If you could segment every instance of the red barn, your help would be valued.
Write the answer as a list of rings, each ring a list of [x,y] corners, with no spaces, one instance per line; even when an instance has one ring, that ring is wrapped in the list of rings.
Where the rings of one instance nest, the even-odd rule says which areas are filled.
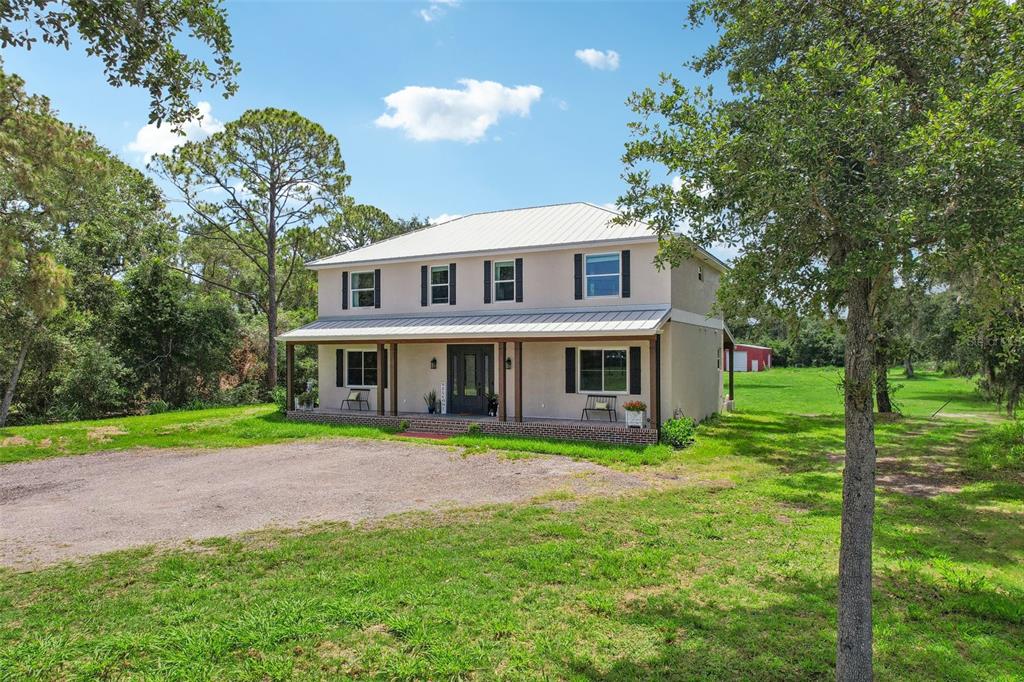
[[[734,353],[736,372],[763,371],[771,368],[772,358],[772,349],[768,347],[736,343]],[[729,370],[729,354],[726,354],[724,360],[724,369]]]

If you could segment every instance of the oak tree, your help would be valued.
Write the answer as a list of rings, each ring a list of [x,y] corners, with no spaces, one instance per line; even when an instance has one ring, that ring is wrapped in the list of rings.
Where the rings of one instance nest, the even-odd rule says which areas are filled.
[[[628,191],[619,201],[625,220],[640,219],[652,224],[661,240],[658,263],[674,263],[690,252],[690,242],[676,234],[685,225],[689,237],[704,247],[720,241],[741,247],[730,279],[751,295],[800,312],[825,307],[845,316],[845,458],[838,584],[837,679],[870,680],[872,675],[871,556],[874,511],[875,451],[872,390],[876,300],[888,278],[905,278],[924,261],[997,237],[1009,220],[993,219],[992,207],[1009,210],[1006,189],[1019,200],[1022,116],[1021,8],[1001,0],[906,0],[899,2],[792,3],[787,0],[697,0],[690,7],[691,25],[714,24],[717,38],[689,67],[705,78],[724,70],[731,92],[720,97],[709,87],[690,88],[671,75],[662,75],[661,86],[636,93],[630,101],[638,116],[624,158]],[[666,169],[676,182],[652,180],[653,168]]]

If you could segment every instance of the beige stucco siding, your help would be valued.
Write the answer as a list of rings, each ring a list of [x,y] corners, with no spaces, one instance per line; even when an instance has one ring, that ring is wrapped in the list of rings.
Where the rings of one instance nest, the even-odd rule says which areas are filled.
[[[499,261],[523,257],[523,302],[494,301],[484,304],[483,281],[484,257],[454,258],[437,261],[409,262],[381,265],[381,308],[342,308],[341,272],[373,271],[373,266],[332,267],[318,270],[319,315],[323,317],[358,315],[425,313],[435,314],[474,310],[524,310],[534,308],[547,308],[664,303],[671,299],[671,278],[668,271],[659,271],[651,265],[657,249],[656,243],[641,243],[622,246],[598,247],[489,256],[486,260]],[[609,297],[574,299],[574,258],[575,253],[591,254],[618,251],[629,248],[630,252],[631,274],[631,298]],[[420,265],[444,265],[456,262],[456,304],[421,306]]]
[[[578,419],[586,400],[586,392],[565,393],[565,348],[571,344],[560,342],[523,342],[523,415],[527,417]],[[422,396],[433,387],[440,396],[447,376],[447,348],[445,344],[399,344],[398,405],[400,412],[427,412]],[[375,350],[371,345],[346,344],[342,345],[320,345],[318,360],[320,407],[328,409],[339,409],[351,388],[336,386],[336,350]],[[620,405],[625,401],[639,399],[650,404],[649,349],[647,342],[625,341],[619,343],[579,343],[574,348],[628,348],[632,345],[641,347],[641,394],[618,393],[618,419],[625,419]],[[510,420],[514,414],[514,365],[506,373],[507,413]],[[376,388],[368,388],[370,410],[375,410],[377,403]],[[502,367],[497,345],[494,344],[495,367]],[[384,390],[385,411],[389,409],[389,389]],[[508,358],[514,358],[513,343],[507,346]],[[437,358],[437,369],[430,369],[431,358]],[[492,379],[497,392],[498,378],[496,374]]]
[[[722,399],[722,373],[718,366],[719,352],[722,342],[722,331],[716,329],[676,322],[669,322],[662,338],[662,379],[663,393],[662,408],[663,418],[670,418],[677,409],[685,416],[701,420],[719,411]]]
[[[705,315],[711,312],[715,301],[716,293],[720,283],[721,274],[718,270],[706,264],[702,266],[699,261],[691,258],[686,260],[671,271],[671,303],[673,308],[684,310]],[[697,270],[702,267],[703,280],[699,278]]]

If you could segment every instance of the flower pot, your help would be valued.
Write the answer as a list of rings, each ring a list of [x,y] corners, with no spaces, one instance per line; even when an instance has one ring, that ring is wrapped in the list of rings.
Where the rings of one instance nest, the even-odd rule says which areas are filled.
[[[436,407],[432,405],[430,406],[428,406],[428,413],[430,414],[434,414],[436,410]]]
[[[645,412],[641,411],[626,411],[625,414],[627,426],[631,427],[642,428],[646,422]]]

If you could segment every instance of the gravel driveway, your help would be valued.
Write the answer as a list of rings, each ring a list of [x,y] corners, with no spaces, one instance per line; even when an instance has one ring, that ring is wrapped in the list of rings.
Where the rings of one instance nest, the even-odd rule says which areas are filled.
[[[489,453],[464,457],[453,448],[391,441],[333,440],[214,450],[133,450],[48,459],[0,466],[0,564],[24,568],[129,547],[229,535],[270,526],[293,527],[305,522],[367,520],[412,510],[522,501],[552,490],[569,488],[582,493],[618,491],[645,485],[639,477],[559,456],[509,460]]]

